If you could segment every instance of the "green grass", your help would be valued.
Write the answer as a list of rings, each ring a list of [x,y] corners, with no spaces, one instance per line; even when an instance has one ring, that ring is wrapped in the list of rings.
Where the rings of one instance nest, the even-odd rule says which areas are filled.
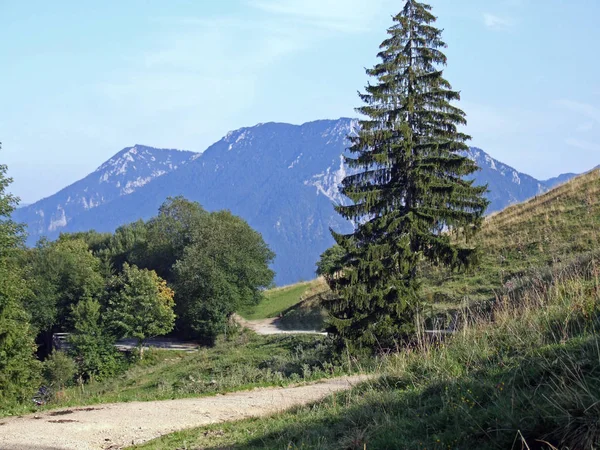
[[[213,348],[205,348],[193,353],[153,350],[146,351],[143,360],[136,363],[121,375],[105,381],[70,387],[61,392],[58,399],[48,404],[46,409],[51,408],[118,402],[161,400],[202,396],[266,386],[281,386],[351,373],[353,369],[337,363],[323,337],[283,335],[275,336],[259,336],[247,330],[226,339],[222,338]],[[37,410],[33,404],[27,405],[0,406],[0,416],[28,413]]]
[[[481,231],[475,240],[481,252],[480,264],[468,273],[454,273],[431,267],[423,267],[422,273],[425,299],[430,303],[436,304],[443,308],[454,308],[462,304],[473,304],[496,297],[504,288],[511,285],[513,279],[528,275],[543,269],[551,269],[567,264],[579,255],[597,249],[600,236],[600,170],[594,170],[527,202],[509,207],[503,211],[493,215],[486,220]]]
[[[286,330],[299,330],[320,331],[324,329],[327,315],[321,304],[321,297],[322,291],[320,293],[301,302],[282,314],[280,319],[277,322],[277,327]]]
[[[420,275],[423,286],[423,300],[432,307],[432,315],[438,317],[445,314],[450,315],[464,306],[474,306],[494,299],[513,284],[514,280],[547,270],[558,270],[579,256],[597,249],[600,241],[600,170],[594,170],[527,202],[512,206],[487,218],[480,232],[474,240],[480,251],[480,263],[467,272],[453,272],[424,264],[420,269]]]
[[[600,447],[600,342],[598,331],[600,327],[600,268],[593,258],[581,260],[545,283],[526,281],[527,287],[514,290],[484,315],[472,313],[470,322],[444,343],[421,339],[416,347],[389,356],[378,380],[366,383],[349,392],[335,394],[323,401],[268,418],[246,420],[179,432],[138,447],[142,449],[313,449],[328,450],[351,449],[553,449],[591,449]]]
[[[263,301],[255,307],[244,310],[240,312],[241,316],[248,320],[255,320],[273,318],[278,316],[317,292],[324,289],[324,280],[317,279],[312,281],[300,283],[288,286],[276,288],[266,291]]]
[[[557,448],[600,448],[600,270],[598,254],[589,253],[598,247],[600,216],[600,171],[592,172],[525,204],[512,207],[488,219],[477,239],[482,251],[482,265],[475,271],[459,275],[424,266],[424,295],[441,311],[460,314],[460,331],[442,343],[422,338],[417,345],[386,357],[379,379],[311,405],[269,418],[247,420],[179,432],[145,445],[139,448],[274,449],[440,449],[551,448],[545,441]],[[322,339],[303,336],[260,337],[247,332],[194,354],[156,353],[115,380],[67,390],[59,406],[81,405],[102,402],[164,399],[206,395],[257,386],[278,385],[347,373],[352,368],[339,364]],[[244,315],[251,320],[276,316],[316,295],[307,283],[269,291],[266,301]],[[487,308],[475,308],[483,302]]]

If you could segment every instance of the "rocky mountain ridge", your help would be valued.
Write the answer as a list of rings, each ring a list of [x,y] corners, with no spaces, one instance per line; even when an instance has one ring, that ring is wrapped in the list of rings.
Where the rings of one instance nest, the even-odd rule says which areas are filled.
[[[277,284],[286,284],[313,277],[316,262],[320,254],[333,243],[328,228],[350,232],[351,226],[334,211],[333,204],[343,202],[338,186],[348,172],[342,156],[348,146],[347,136],[358,131],[357,119],[343,118],[338,120],[322,120],[299,125],[268,123],[233,131],[201,153],[166,150],[139,145],[124,149],[88,176],[52,196],[16,211],[15,219],[28,225],[29,244],[33,244],[41,237],[56,238],[60,233],[89,230],[112,231],[122,224],[152,217],[167,197],[180,195],[200,203],[208,210],[228,209],[244,218],[253,227],[258,230],[277,255],[274,265]],[[481,169],[474,177],[477,184],[489,184],[490,213],[546,191],[555,183],[566,181],[571,174],[542,182],[497,160],[475,146],[465,154],[477,162]]]

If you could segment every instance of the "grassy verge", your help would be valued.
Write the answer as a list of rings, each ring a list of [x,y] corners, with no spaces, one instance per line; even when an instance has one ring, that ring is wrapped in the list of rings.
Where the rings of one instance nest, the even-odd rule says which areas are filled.
[[[236,449],[428,449],[495,449],[518,448],[541,449],[591,449],[600,446],[600,340],[597,332],[600,328],[600,268],[593,259],[589,263],[565,270],[546,283],[529,283],[527,288],[515,290],[501,299],[485,314],[473,314],[460,331],[444,342],[422,339],[417,346],[389,357],[380,379],[343,394],[337,394],[319,403],[269,418],[248,420],[176,433],[139,447],[145,449],[171,448]]]
[[[101,382],[94,382],[80,386],[71,386],[60,392],[54,400],[45,409],[51,408],[118,402],[162,400],[209,395],[264,386],[283,386],[289,384],[326,378],[352,372],[353,368],[336,362],[324,338],[317,336],[259,336],[247,330],[230,338],[220,340],[214,348],[206,348],[190,353],[156,350],[147,351],[143,360],[130,367],[123,375]],[[38,409],[31,405],[0,406],[0,416],[28,413]]]
[[[288,286],[272,289],[266,292],[264,301],[252,308],[240,312],[241,316],[248,320],[256,320],[276,317],[298,304],[326,289],[326,285],[323,279],[318,279],[307,282],[304,282]]]

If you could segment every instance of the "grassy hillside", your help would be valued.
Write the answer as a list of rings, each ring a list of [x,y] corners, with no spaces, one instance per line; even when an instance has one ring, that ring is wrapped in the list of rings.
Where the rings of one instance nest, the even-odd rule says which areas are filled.
[[[276,317],[292,308],[307,299],[313,297],[319,293],[327,289],[325,282],[322,278],[306,282],[303,282],[292,285],[271,289],[266,292],[264,301],[252,308],[240,312],[241,316],[248,320],[256,320]]]
[[[305,299],[283,313],[277,323],[277,327],[286,330],[315,330],[317,331],[324,330],[327,313],[322,307],[321,302],[322,295],[331,292],[326,284],[322,284],[321,290],[312,295],[304,295]]]
[[[598,243],[600,219],[600,171],[594,171],[524,204],[514,206],[487,219],[478,240],[482,250],[480,267],[468,274],[455,274],[424,267],[425,294],[440,305],[454,308],[458,304],[496,298],[486,309],[465,307],[458,331],[442,342],[424,334],[417,346],[386,358],[380,379],[313,405],[270,418],[249,420],[177,433],[148,444],[141,448],[272,449],[476,449],[516,448],[541,449],[600,449],[600,252]]]
[[[434,306],[435,310],[455,310],[462,305],[473,306],[479,302],[495,298],[506,290],[511,288],[518,279],[547,271],[558,270],[577,256],[593,250],[599,246],[600,230],[600,170],[594,170],[527,202],[512,206],[487,218],[475,241],[480,249],[480,264],[470,272],[455,273],[424,265],[421,270],[424,299]],[[324,320],[324,314],[318,306],[318,295],[328,291],[324,280],[320,279],[268,291],[264,302],[253,310],[243,312],[244,318],[257,319],[275,317],[285,311],[282,323],[297,324],[303,321],[313,327]],[[288,310],[298,303],[298,308]]]
[[[451,273],[427,267],[423,268],[424,289],[427,299],[436,303],[453,307],[465,301],[469,303],[494,297],[505,288],[510,288],[513,279],[536,272],[543,268],[557,268],[572,260],[575,256],[598,248],[600,233],[600,170],[594,170],[527,202],[510,207],[488,218],[476,240],[481,252],[481,263],[473,272],[464,274]]]
[[[594,449],[600,445],[600,342],[598,334],[600,323],[600,266],[596,262],[597,256],[583,258],[546,284],[532,284],[497,303],[489,315],[477,318],[444,343],[423,339],[417,347],[388,357],[380,379],[365,384],[347,393],[333,395],[324,401],[269,418],[248,420],[176,433],[140,447],[144,449],[183,448],[224,449],[371,449],[527,449]]]

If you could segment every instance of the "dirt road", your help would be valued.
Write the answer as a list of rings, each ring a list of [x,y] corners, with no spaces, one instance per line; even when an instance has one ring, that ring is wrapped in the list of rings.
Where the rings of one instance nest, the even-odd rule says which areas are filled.
[[[345,390],[362,381],[366,381],[367,376],[354,376],[328,380],[304,386],[261,389],[202,398],[149,402],[139,402],[99,405],[91,407],[64,409],[16,418],[0,419],[0,450],[59,450],[116,449],[133,444],[138,444],[178,430],[216,423],[272,414],[289,408],[323,399],[333,392]]]
[[[286,330],[277,327],[277,318],[270,318],[258,320],[247,320],[236,314],[234,316],[234,320],[243,327],[248,328],[260,335],[290,334],[310,334],[327,335],[327,333],[314,330]]]

